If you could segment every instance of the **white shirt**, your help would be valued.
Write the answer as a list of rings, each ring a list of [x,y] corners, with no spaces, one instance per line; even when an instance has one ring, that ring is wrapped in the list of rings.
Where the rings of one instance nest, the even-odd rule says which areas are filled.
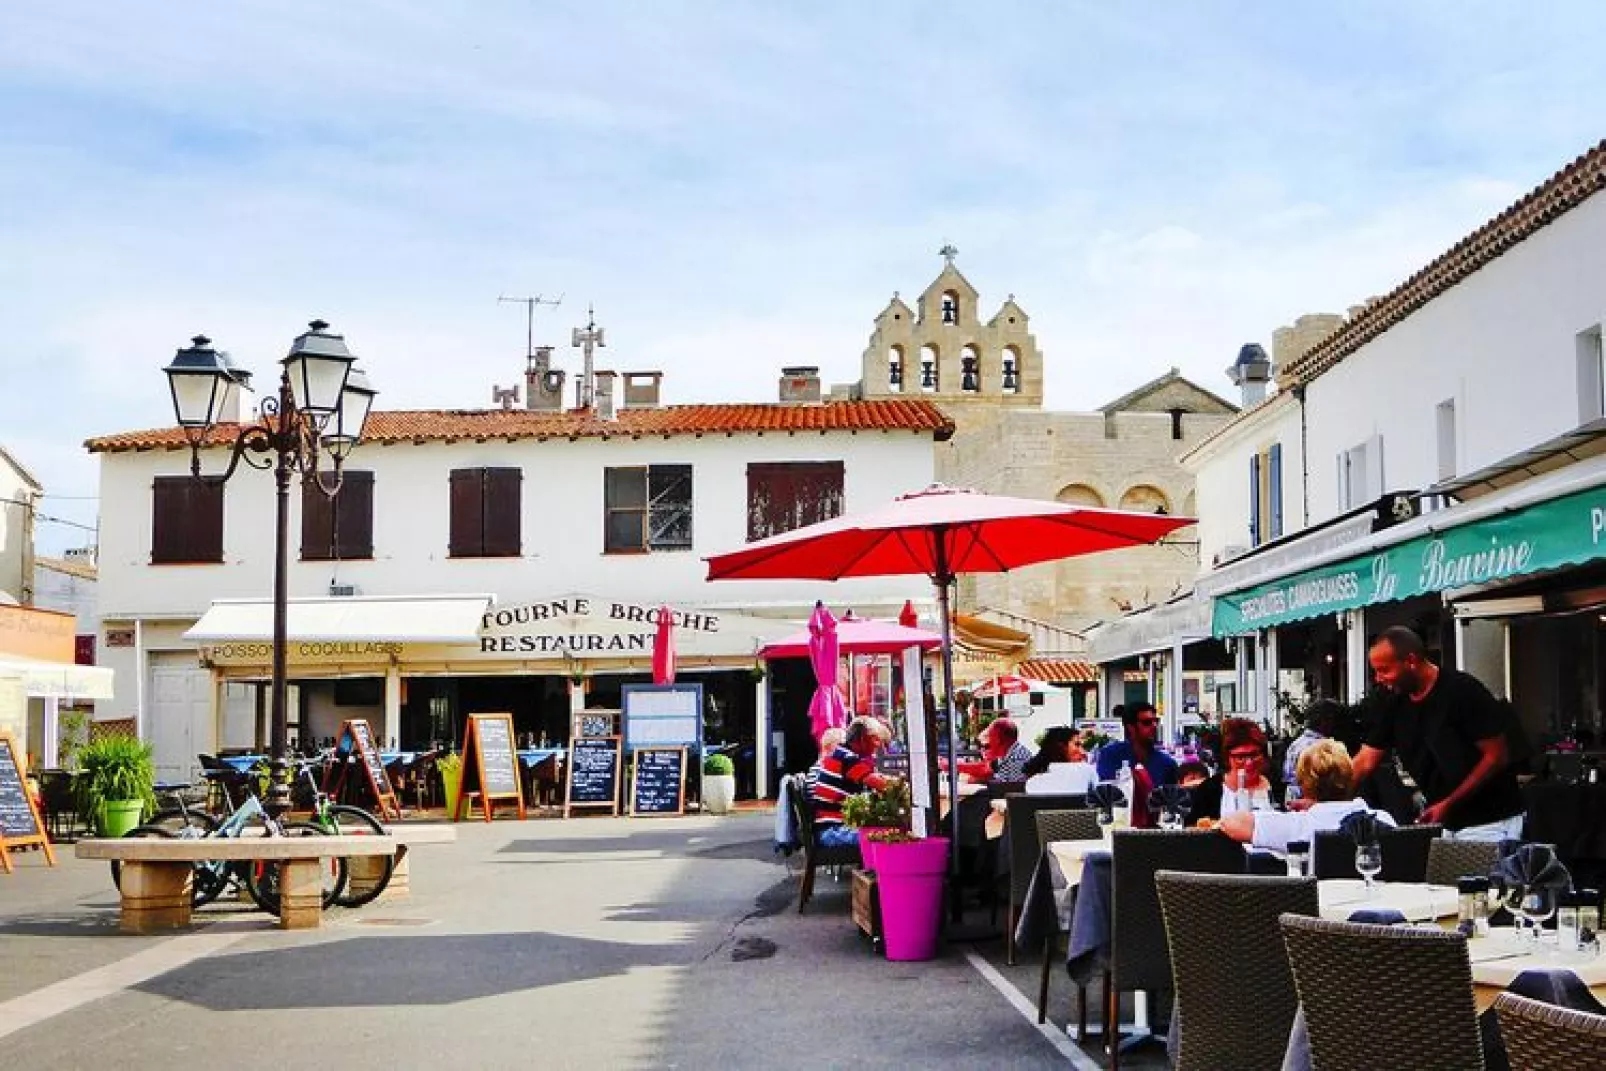
[[[1254,811],[1273,810],[1275,806],[1270,796],[1268,788],[1262,788],[1248,793],[1248,810]],[[1222,817],[1239,810],[1237,790],[1224,788],[1221,799],[1220,812]]]
[[[1301,840],[1311,842],[1315,833],[1337,831],[1345,817],[1352,813],[1369,809],[1364,800],[1355,799],[1346,801],[1330,801],[1316,803],[1306,811],[1257,811],[1254,815],[1252,846],[1281,852],[1285,851],[1289,842]],[[1385,812],[1373,811],[1380,825],[1394,827],[1394,820]]]
[[[1069,794],[1086,794],[1097,781],[1096,768],[1090,763],[1073,763],[1051,763],[1047,772],[1030,777],[1026,782],[1025,791],[1028,795]]]

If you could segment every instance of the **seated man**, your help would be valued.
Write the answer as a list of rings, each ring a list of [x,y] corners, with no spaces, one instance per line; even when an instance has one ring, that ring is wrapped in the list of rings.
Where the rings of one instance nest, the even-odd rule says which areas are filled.
[[[890,736],[886,728],[873,718],[860,716],[853,719],[847,727],[843,741],[821,757],[811,790],[814,812],[814,826],[819,844],[823,847],[848,846],[857,843],[857,831],[843,826],[842,805],[848,797],[885,786],[889,779],[875,771],[874,756]]]
[[[987,783],[1018,783],[1027,780],[1026,765],[1033,757],[1033,752],[1019,741],[1019,731],[1015,722],[1005,717],[1000,717],[989,724],[981,736],[983,759],[980,763],[962,764],[961,771],[969,780]]]
[[[1119,708],[1126,739],[1100,747],[1097,756],[1097,771],[1100,782],[1115,780],[1124,762],[1130,763],[1134,770],[1140,765],[1147,769],[1153,787],[1177,783],[1178,762],[1158,746],[1160,718],[1153,703],[1142,702]]]
[[[1310,745],[1301,755],[1296,765],[1296,776],[1304,799],[1314,801],[1307,809],[1300,811],[1237,811],[1226,816],[1214,826],[1235,840],[1270,850],[1285,851],[1291,841],[1312,841],[1316,832],[1338,831],[1344,818],[1354,812],[1369,809],[1364,800],[1355,798],[1354,773],[1350,757],[1343,745],[1327,738]],[[1393,820],[1385,812],[1374,812],[1380,824],[1394,826]]]

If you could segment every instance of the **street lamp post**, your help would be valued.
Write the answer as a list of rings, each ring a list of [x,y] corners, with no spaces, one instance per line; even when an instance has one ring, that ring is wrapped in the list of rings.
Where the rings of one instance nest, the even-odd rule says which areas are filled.
[[[176,418],[192,449],[191,474],[198,481],[222,485],[233,476],[242,460],[250,468],[273,471],[276,486],[271,715],[272,787],[267,806],[275,815],[289,809],[290,795],[286,657],[289,490],[295,473],[331,498],[339,492],[345,459],[360,440],[375,392],[340,335],[329,332],[327,322],[316,320],[294,342],[282,362],[277,394],[261,399],[258,419],[214,440],[214,432],[230,393],[248,389],[251,374],[237,367],[204,336],[196,336],[188,348],[180,349],[166,369]],[[223,473],[208,476],[201,471],[201,448],[211,445],[229,447],[230,457]],[[325,469],[334,477],[331,484],[323,479]]]

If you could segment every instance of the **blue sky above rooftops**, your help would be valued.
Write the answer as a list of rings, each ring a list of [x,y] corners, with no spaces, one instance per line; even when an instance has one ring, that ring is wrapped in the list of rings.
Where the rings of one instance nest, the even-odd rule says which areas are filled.
[[[321,314],[347,333],[390,407],[481,406],[522,371],[523,315],[498,294],[565,294],[563,307],[538,312],[537,339],[561,345],[593,301],[608,332],[611,367],[664,369],[667,401],[769,400],[780,366],[818,363],[828,381],[853,380],[872,321],[895,289],[912,298],[940,269],[937,247],[951,240],[988,313],[1013,292],[1030,314],[1047,357],[1050,405],[1089,409],[1174,366],[1219,392],[1233,354],[1306,311],[1336,311],[1384,291],[1602,137],[1606,16],[1596,4],[1418,3],[758,3],[241,2],[228,5],[22,0],[0,14],[0,307],[9,326],[0,439],[62,496],[93,495],[96,468],[78,446],[86,435],[168,422],[161,367],[188,336],[204,330],[263,378],[307,318]],[[93,523],[94,503],[62,498],[47,512]],[[80,541],[74,529],[46,526],[47,550]]]

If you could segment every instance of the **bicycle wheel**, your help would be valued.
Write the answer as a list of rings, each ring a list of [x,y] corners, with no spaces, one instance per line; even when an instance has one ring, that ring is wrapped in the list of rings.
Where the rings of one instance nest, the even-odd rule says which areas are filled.
[[[395,856],[387,855],[348,860],[348,879],[345,889],[335,902],[341,906],[351,908],[361,907],[371,902],[384,892],[390,881],[395,867]],[[362,808],[348,805],[329,805],[325,812],[325,828],[334,835],[360,836],[386,836],[386,829],[377,818]],[[362,869],[361,891],[356,889],[359,883],[352,868],[353,861]]]
[[[264,861],[253,864],[247,873],[247,887],[251,896],[263,910],[275,915],[280,914],[280,900],[279,885],[282,863]],[[346,885],[348,874],[347,864],[345,858],[332,857],[322,860],[322,905],[325,909],[334,904]],[[312,823],[306,822],[284,823],[283,829],[286,836],[325,836],[327,831]]]
[[[198,831],[201,836],[209,836],[216,832],[218,821],[206,812],[194,809],[167,808],[156,812],[144,825],[162,827],[177,835],[182,835],[187,831]]]
[[[162,839],[173,839],[175,834],[161,826],[147,825],[138,826],[123,835],[127,838],[140,837]],[[121,891],[120,880],[121,866],[119,860],[111,860],[110,865],[114,887]]]

